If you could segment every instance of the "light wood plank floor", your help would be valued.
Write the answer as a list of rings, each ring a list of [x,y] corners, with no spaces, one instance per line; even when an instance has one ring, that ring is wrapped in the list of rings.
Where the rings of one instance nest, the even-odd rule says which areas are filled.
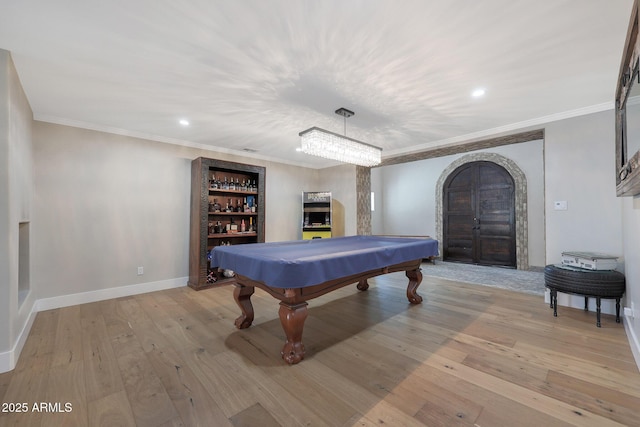
[[[640,378],[622,326],[611,316],[603,315],[602,328],[595,328],[595,314],[560,306],[558,319],[541,297],[425,276],[419,291],[425,300],[421,305],[409,306],[405,294],[407,280],[401,272],[372,279],[369,291],[359,293],[353,285],[311,301],[303,338],[308,355],[299,365],[287,366],[278,355],[285,340],[277,314],[279,302],[258,289],[253,299],[257,316],[251,329],[236,331],[232,322],[239,314],[229,287],[196,292],[187,287],[42,312],[38,314],[15,370],[0,376],[0,400],[7,411],[10,404],[27,403],[27,412],[0,412],[0,426],[337,426],[410,425],[447,426],[579,426],[640,425]],[[40,402],[50,404],[41,411],[33,410]]]

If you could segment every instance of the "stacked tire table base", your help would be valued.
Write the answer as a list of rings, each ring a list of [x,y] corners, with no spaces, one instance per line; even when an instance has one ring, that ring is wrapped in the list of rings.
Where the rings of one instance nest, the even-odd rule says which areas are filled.
[[[588,297],[596,297],[597,317],[597,327],[601,327],[601,299],[616,299],[616,322],[620,324],[620,300],[625,291],[625,278],[623,274],[619,272],[611,270],[590,270],[573,267],[565,265],[549,265],[544,268],[545,286],[550,289],[551,297],[551,302],[550,306],[554,311],[554,317],[557,317],[557,292],[581,295],[585,296],[585,311],[588,311]]]

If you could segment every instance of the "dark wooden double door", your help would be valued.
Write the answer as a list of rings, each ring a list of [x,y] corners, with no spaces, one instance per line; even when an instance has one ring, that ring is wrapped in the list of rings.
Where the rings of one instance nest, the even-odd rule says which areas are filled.
[[[503,167],[491,162],[480,161],[466,164],[453,171],[445,182],[443,190],[443,260],[473,264],[516,267],[515,234],[515,185],[512,177]]]

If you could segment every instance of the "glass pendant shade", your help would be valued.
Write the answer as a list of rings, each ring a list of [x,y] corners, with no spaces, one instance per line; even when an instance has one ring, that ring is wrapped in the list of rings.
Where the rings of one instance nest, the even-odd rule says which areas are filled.
[[[381,160],[381,148],[377,147],[316,127],[311,128],[299,133],[301,140],[301,150],[305,153],[325,158],[367,167],[371,167],[380,164]]]

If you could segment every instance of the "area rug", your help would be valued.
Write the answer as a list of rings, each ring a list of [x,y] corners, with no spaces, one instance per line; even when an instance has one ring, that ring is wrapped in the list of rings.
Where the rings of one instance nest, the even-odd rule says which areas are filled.
[[[423,263],[422,272],[424,276],[431,276],[463,282],[512,290],[537,295],[544,295],[545,291],[544,275],[543,271],[529,271],[467,264],[446,262],[436,260],[435,263]]]

